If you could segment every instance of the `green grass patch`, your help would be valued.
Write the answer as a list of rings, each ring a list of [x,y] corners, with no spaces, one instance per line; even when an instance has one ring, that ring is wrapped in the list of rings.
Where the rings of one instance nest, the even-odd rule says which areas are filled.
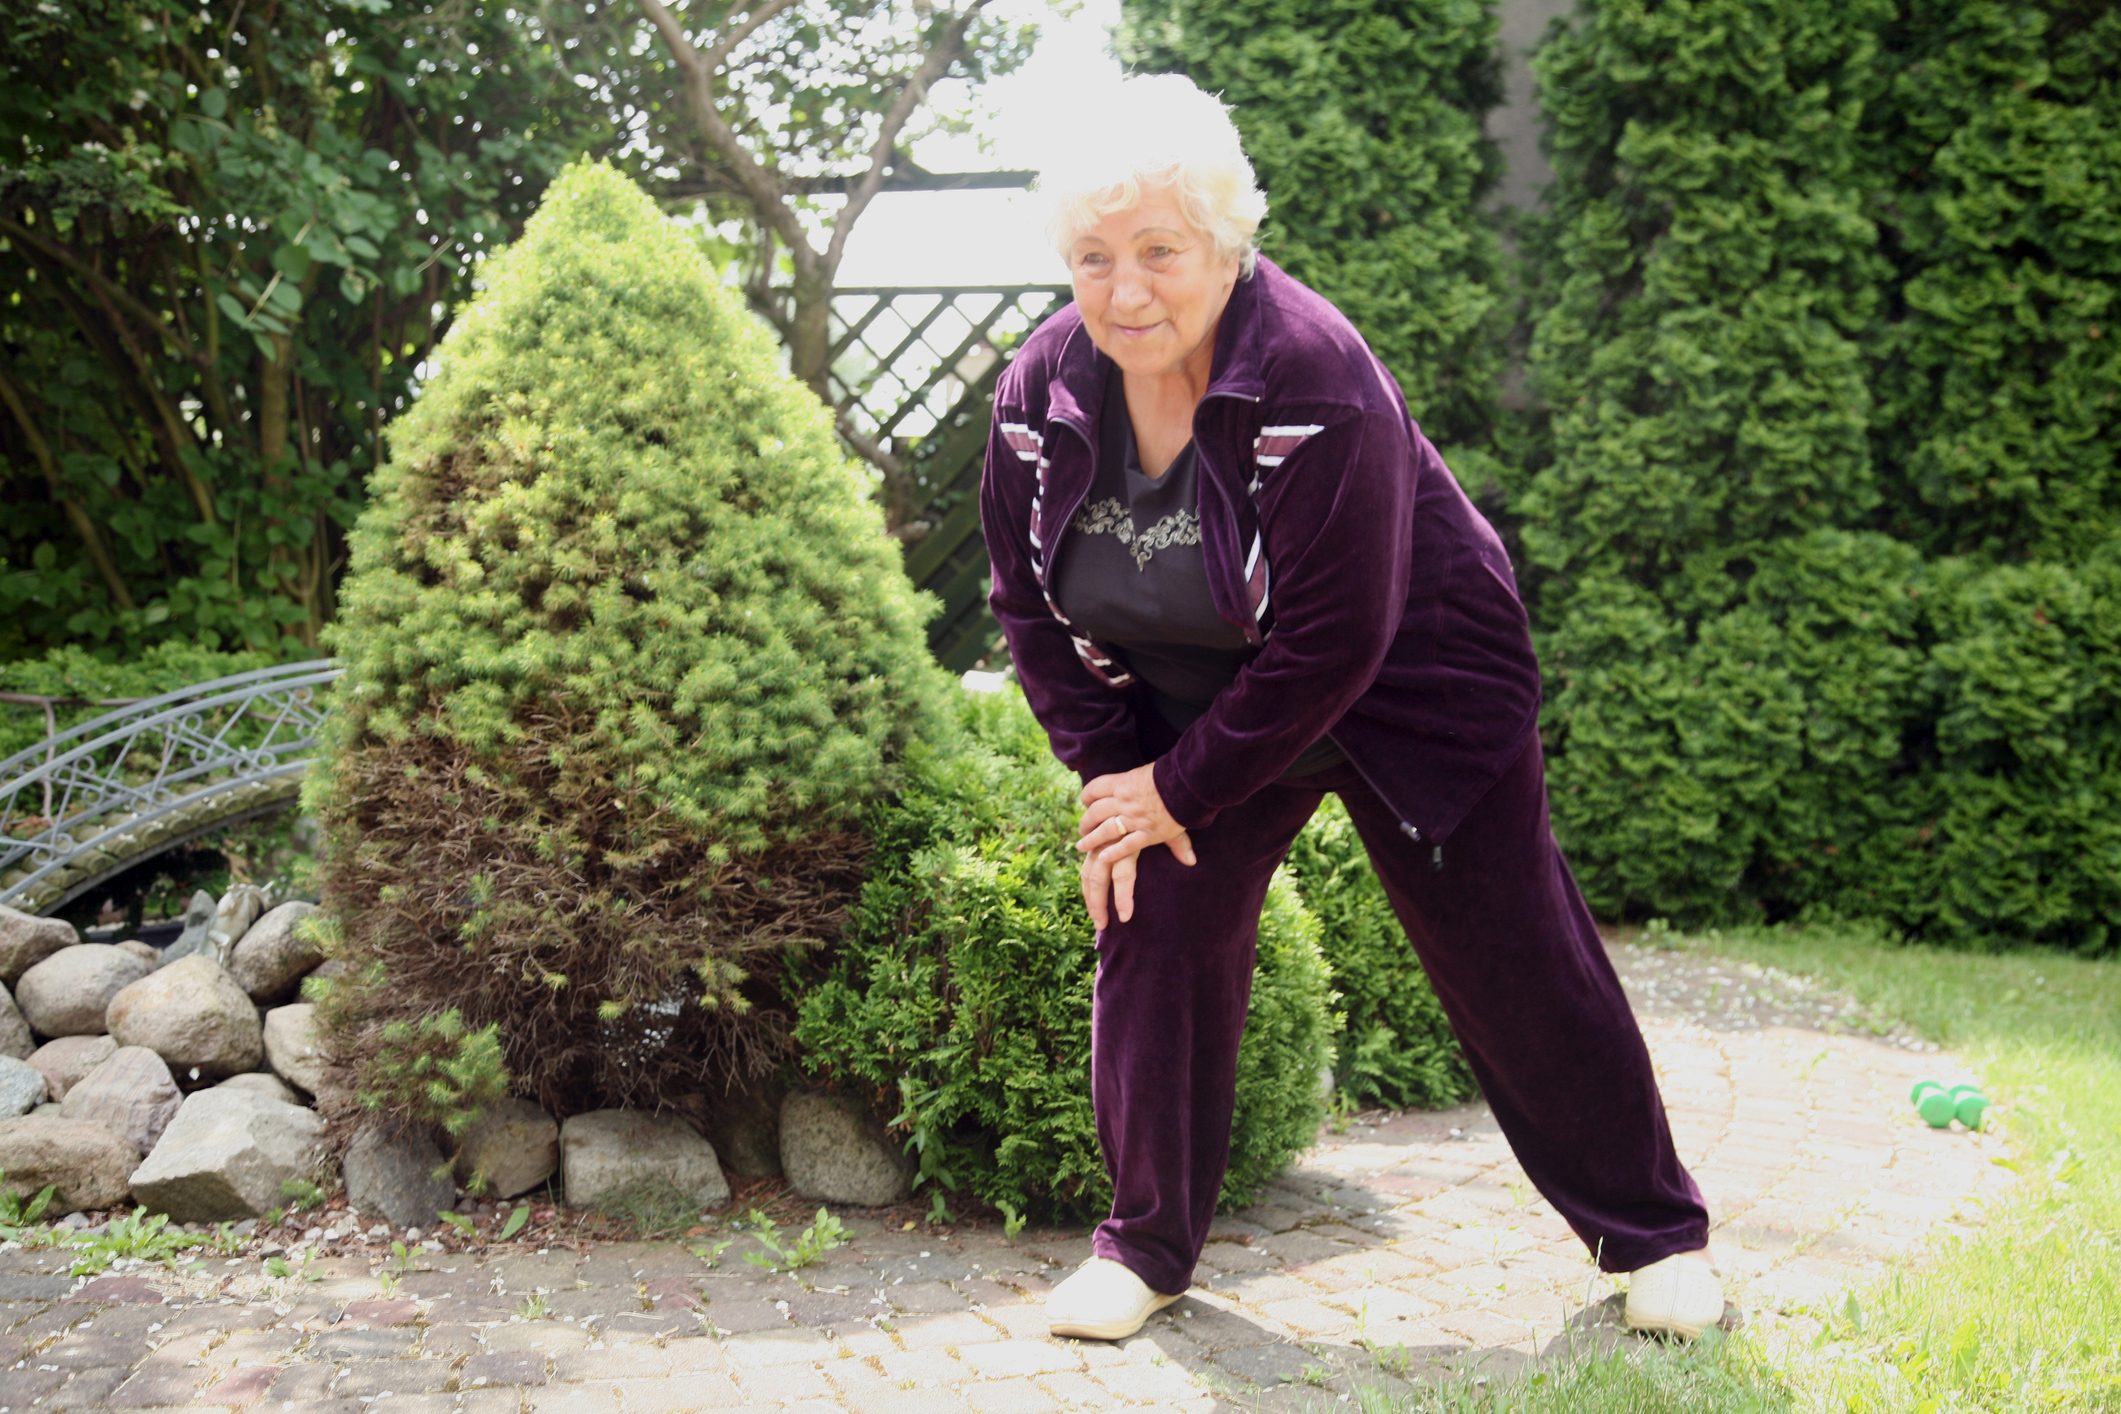
[[[1373,1386],[1360,1391],[1355,1402],[1363,1414],[1546,1414],[1546,1410],[1576,1414],[1783,1414],[1797,1407],[1787,1387],[1749,1341],[1711,1330],[1692,1346],[1646,1344],[1553,1362],[1514,1378],[1489,1377],[1470,1367],[1436,1383],[1417,1384],[1409,1394],[1389,1393]],[[1320,1402],[1316,1409],[1349,1408],[1349,1404]]]

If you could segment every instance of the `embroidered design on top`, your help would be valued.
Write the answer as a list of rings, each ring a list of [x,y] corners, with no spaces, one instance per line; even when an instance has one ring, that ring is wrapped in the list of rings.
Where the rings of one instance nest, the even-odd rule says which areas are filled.
[[[1201,543],[1200,522],[1193,511],[1181,510],[1162,518],[1144,531],[1137,530],[1126,507],[1114,497],[1087,505],[1079,510],[1070,527],[1082,534],[1113,534],[1130,552],[1140,573],[1157,551],[1175,545],[1197,545]]]

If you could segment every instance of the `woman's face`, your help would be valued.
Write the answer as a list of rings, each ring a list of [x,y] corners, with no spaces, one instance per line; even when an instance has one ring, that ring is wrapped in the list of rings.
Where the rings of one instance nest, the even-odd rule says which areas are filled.
[[[1169,190],[1151,188],[1130,208],[1110,214],[1078,236],[1068,252],[1073,292],[1086,328],[1097,347],[1128,373],[1150,377],[1188,371],[1203,385],[1212,365],[1214,331],[1240,273],[1239,256],[1218,257],[1213,240],[1190,223]]]

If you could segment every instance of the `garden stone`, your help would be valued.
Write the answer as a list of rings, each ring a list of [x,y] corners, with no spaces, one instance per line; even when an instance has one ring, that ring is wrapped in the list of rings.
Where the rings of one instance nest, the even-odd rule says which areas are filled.
[[[0,1121],[0,1172],[6,1173],[5,1186],[22,1197],[33,1195],[48,1183],[56,1186],[52,1210],[60,1212],[111,1208],[124,1200],[129,1186],[127,1177],[139,1160],[129,1144],[100,1125],[41,1113]]]
[[[27,969],[62,948],[72,946],[81,941],[73,926],[62,920],[41,918],[0,905],[0,981],[12,986]]]
[[[32,1115],[49,1115],[60,1118],[63,1108],[61,1104],[47,1100],[30,1111]]]
[[[270,910],[249,927],[235,947],[229,971],[254,999],[268,1004],[292,999],[302,977],[325,960],[323,952],[297,925],[321,911],[311,902],[293,901]]]
[[[142,960],[114,945],[89,943],[63,948],[24,971],[15,988],[17,1004],[35,1032],[48,1037],[103,1034],[106,1030],[105,1015],[111,1000],[120,990],[155,970]]]
[[[908,1164],[881,1129],[837,1097],[796,1091],[783,1102],[780,1118],[780,1152],[782,1168],[794,1190],[806,1197],[832,1203],[878,1208],[906,1200],[911,1191]]]
[[[220,1222],[256,1217],[282,1202],[282,1184],[309,1176],[316,1163],[325,1121],[311,1110],[243,1090],[214,1087],[188,1095],[153,1152],[130,1177],[135,1201],[178,1222]]]
[[[297,1091],[279,1076],[268,1071],[257,1071],[239,1074],[222,1081],[214,1088],[238,1090],[267,1096],[287,1103],[298,1104],[303,1102]]]
[[[123,1137],[143,1156],[153,1151],[184,1099],[162,1057],[143,1047],[123,1047],[69,1091],[62,1105],[63,1117],[100,1124]]]
[[[595,1210],[637,1194],[675,1192],[703,1208],[727,1203],[731,1192],[711,1145],[676,1114],[653,1115],[639,1111],[606,1109],[573,1116],[561,1126],[560,1146],[564,1188],[569,1205]]]
[[[163,958],[165,965],[198,952],[205,944],[215,921],[216,901],[213,895],[202,890],[195,892],[187,908],[184,918],[184,927],[178,938],[164,951]]]
[[[148,963],[150,970],[160,967],[164,960],[162,953],[151,945],[139,940],[135,939],[121,942],[115,946]]]
[[[348,1204],[363,1214],[379,1214],[396,1227],[425,1227],[434,1225],[440,1212],[453,1206],[455,1190],[440,1152],[428,1136],[407,1128],[371,1123],[358,1132],[346,1152],[342,1171]]]
[[[315,1095],[327,1080],[330,1069],[328,1058],[320,1043],[313,1004],[298,1003],[271,1009],[265,1013],[263,1032],[265,1056],[273,1072],[309,1094]]]
[[[27,1021],[23,1016],[11,993],[4,985],[0,985],[0,1054],[24,1060],[36,1049],[37,1044]]]
[[[11,1057],[0,1057],[0,1118],[13,1118],[30,1112],[47,1099],[48,1085],[42,1073],[22,1060]]]
[[[781,1173],[779,1115],[786,1093],[785,1087],[768,1080],[745,1083],[723,1094],[709,1096],[704,1130],[725,1166],[742,1177],[766,1177]]]
[[[256,1068],[263,1057],[262,1027],[255,1005],[225,969],[210,957],[196,954],[173,963],[125,987],[112,998],[107,1012],[108,1032],[122,1045],[142,1045],[162,1056],[181,1083],[203,1079],[209,1082]]]
[[[107,1035],[93,1036],[70,1036],[53,1040],[38,1048],[27,1057],[27,1062],[44,1075],[52,1102],[62,1102],[70,1088],[106,1061],[118,1048],[117,1042]]]
[[[540,1106],[523,1099],[508,1099],[489,1106],[460,1142],[456,1162],[456,1177],[469,1190],[491,1198],[513,1198],[543,1184],[559,1167],[560,1126]]]

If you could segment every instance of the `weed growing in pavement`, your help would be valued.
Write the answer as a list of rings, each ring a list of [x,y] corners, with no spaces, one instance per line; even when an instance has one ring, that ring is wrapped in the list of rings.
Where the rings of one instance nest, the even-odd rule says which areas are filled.
[[[48,1185],[26,1201],[11,1189],[0,1188],[0,1240],[25,1242],[35,1234],[31,1231],[51,1205],[55,1192],[55,1185]],[[4,1184],[6,1174],[0,1170],[0,1184]]]
[[[476,1237],[476,1219],[447,1209],[438,1213],[439,1219],[448,1224],[467,1240]]]
[[[167,1214],[148,1214],[140,1207],[131,1214],[113,1217],[98,1234],[82,1233],[57,1238],[60,1244],[77,1253],[70,1272],[77,1277],[103,1272],[121,1258],[160,1263],[173,1267],[178,1254],[208,1244],[207,1238],[170,1227]]]
[[[767,1251],[745,1254],[745,1261],[770,1271],[787,1273],[815,1264],[828,1251],[841,1245],[846,1239],[845,1228],[827,1209],[820,1207],[812,1224],[804,1229],[791,1241],[783,1242],[777,1225],[759,1209],[753,1208],[747,1219],[754,1238]]]
[[[550,1314],[550,1305],[543,1294],[534,1294],[521,1301],[515,1313],[525,1321],[532,1321],[544,1319]]]
[[[691,1245],[690,1250],[710,1268],[718,1267],[722,1253],[735,1242],[735,1238],[723,1238],[712,1243],[703,1241]]]

